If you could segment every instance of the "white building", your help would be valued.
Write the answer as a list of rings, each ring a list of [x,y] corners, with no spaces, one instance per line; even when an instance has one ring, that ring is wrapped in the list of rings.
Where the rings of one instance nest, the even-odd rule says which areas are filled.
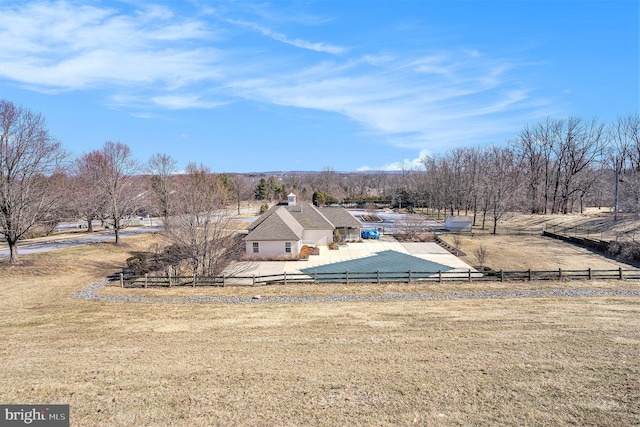
[[[471,232],[472,230],[473,219],[468,217],[458,216],[450,216],[445,219],[445,226],[446,230],[453,232]]]
[[[359,239],[361,223],[344,209],[339,207],[318,208],[307,202],[297,203],[295,194],[289,194],[287,204],[273,206],[257,219],[250,227],[248,235],[244,238],[248,255],[260,256],[297,255],[304,244],[315,246],[327,245],[333,241],[334,232],[337,228],[343,240]]]

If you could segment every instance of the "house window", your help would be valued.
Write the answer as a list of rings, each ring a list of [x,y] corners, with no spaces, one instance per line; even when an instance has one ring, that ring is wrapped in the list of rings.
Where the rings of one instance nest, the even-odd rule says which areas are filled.
[[[285,242],[285,253],[291,253],[292,249],[292,245],[291,242]]]
[[[253,253],[259,253],[259,242],[253,242]]]

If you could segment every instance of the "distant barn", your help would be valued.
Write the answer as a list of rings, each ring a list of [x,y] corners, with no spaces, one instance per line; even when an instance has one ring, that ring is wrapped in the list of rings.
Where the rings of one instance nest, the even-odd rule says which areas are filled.
[[[453,232],[471,232],[472,230],[473,219],[468,217],[460,216],[448,216],[445,221],[445,226],[446,230]]]

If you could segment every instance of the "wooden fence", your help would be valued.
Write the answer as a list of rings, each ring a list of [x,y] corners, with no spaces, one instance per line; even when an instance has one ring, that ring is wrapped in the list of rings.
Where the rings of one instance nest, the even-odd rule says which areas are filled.
[[[121,287],[140,287],[205,286],[259,286],[270,285],[339,283],[343,284],[366,283],[370,284],[391,283],[407,283],[455,281],[475,282],[488,281],[494,282],[517,281],[558,280],[640,280],[640,270],[625,270],[621,268],[614,270],[594,270],[590,268],[586,270],[548,270],[502,271],[479,272],[474,270],[423,272],[418,271],[388,272],[379,271],[373,272],[344,272],[336,273],[316,272],[312,274],[296,273],[287,273],[271,275],[204,276],[154,276],[150,275],[138,276],[119,274],[119,280]]]

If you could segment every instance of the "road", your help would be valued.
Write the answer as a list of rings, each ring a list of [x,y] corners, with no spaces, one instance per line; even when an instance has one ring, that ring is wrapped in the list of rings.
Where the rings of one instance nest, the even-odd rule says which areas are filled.
[[[62,234],[44,239],[35,239],[19,242],[18,247],[19,255],[25,255],[93,243],[114,241],[115,237],[113,231],[101,231],[92,233],[81,233],[75,234],[71,237],[67,234]],[[147,225],[127,228],[121,231],[120,236],[123,237],[146,233],[151,233],[160,231],[162,227],[161,221],[155,220],[153,226]],[[10,253],[8,248],[4,248],[0,250],[0,259],[9,257]],[[64,225],[61,229],[72,229],[77,228],[77,226]]]

